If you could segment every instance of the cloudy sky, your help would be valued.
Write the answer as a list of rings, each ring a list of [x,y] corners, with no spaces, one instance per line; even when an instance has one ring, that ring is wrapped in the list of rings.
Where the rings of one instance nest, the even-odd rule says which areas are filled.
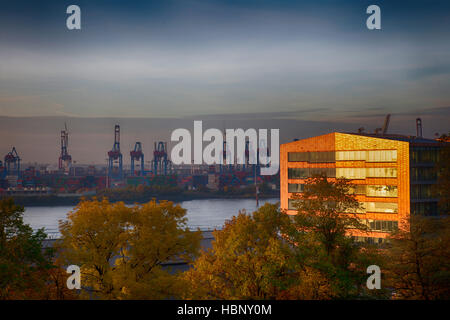
[[[139,1],[97,0],[46,1],[0,0],[0,123],[8,122],[7,117],[20,118],[16,127],[33,135],[43,134],[39,126],[33,131],[20,120],[32,117],[105,118],[164,118],[169,119],[221,117],[233,125],[231,119],[284,119],[335,124],[332,128],[368,126],[380,126],[385,114],[391,113],[397,130],[414,130],[414,124],[409,122],[420,116],[433,126],[424,131],[429,134],[448,131],[450,120],[450,3],[446,1],[367,1],[309,0],[305,1],[263,0],[179,0]],[[66,28],[66,7],[72,4],[80,5],[82,15],[82,30],[70,31]],[[381,6],[382,30],[369,31],[366,27],[366,9],[371,3]],[[22,140],[18,132],[5,132],[0,125],[0,133],[5,138],[0,145],[0,152],[8,148],[12,138],[19,146]],[[312,133],[328,133],[321,129]]]

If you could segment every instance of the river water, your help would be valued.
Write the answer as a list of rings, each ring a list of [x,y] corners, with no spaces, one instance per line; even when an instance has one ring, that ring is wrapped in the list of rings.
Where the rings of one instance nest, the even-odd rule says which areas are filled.
[[[255,199],[203,199],[195,200],[183,201],[179,203],[183,208],[187,209],[188,226],[194,229],[198,228],[207,229],[221,228],[225,221],[238,214],[239,210],[245,209],[247,213],[251,213],[257,209]],[[34,229],[44,228],[49,237],[54,238],[59,236],[58,225],[58,220],[66,220],[67,213],[73,209],[73,206],[51,206],[47,207],[25,207],[24,222],[28,224]],[[262,199],[258,202],[260,206],[267,202],[272,203],[276,203],[280,199],[275,198],[271,199]]]

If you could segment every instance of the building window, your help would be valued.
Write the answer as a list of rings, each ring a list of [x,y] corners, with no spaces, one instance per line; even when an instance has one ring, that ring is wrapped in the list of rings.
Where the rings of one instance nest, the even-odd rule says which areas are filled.
[[[338,178],[355,179],[365,179],[366,177],[366,168],[336,168],[336,175]]]
[[[365,212],[382,213],[397,213],[398,211],[398,204],[396,203],[375,202],[374,202],[363,202],[361,203],[363,207]]]
[[[288,168],[288,179],[304,179],[315,176],[316,175],[323,175],[327,177],[335,177],[336,175],[336,169],[334,168]]]
[[[434,216],[438,214],[438,203],[436,202],[413,202],[415,203],[411,203],[411,214],[416,215]]]
[[[370,151],[336,151],[336,161],[357,161],[378,162],[397,162],[397,150],[372,150]]]
[[[289,152],[288,155],[288,161],[291,162],[299,162],[320,163],[331,163],[335,162],[335,152],[333,151],[324,151],[322,152]]]
[[[288,168],[288,179],[304,179],[309,177],[309,172],[308,168]]]
[[[366,219],[366,220],[362,222],[367,225],[370,231],[391,232],[397,231],[398,227],[398,221],[394,221],[376,220]]]
[[[355,236],[351,238],[355,241],[355,242],[371,244],[379,244],[388,243],[389,241],[389,240],[384,238],[366,237]]]
[[[367,168],[367,177],[376,178],[380,177],[385,178],[396,178],[397,176],[397,168]]]
[[[307,152],[289,152],[288,155],[288,161],[291,162],[309,162],[309,153]]]
[[[412,184],[411,187],[411,199],[420,200],[428,200],[436,198],[433,193],[432,186],[431,184]]]
[[[366,194],[366,196],[371,197],[398,197],[398,190],[397,186],[379,185],[367,185]]]
[[[367,161],[370,162],[396,162],[397,160],[397,150],[378,150],[374,151],[368,151],[367,156]]]
[[[410,153],[410,159],[411,163],[415,164],[422,163],[436,163],[439,161],[440,151],[439,153],[440,148],[426,147],[414,147]]]
[[[347,193],[351,194],[362,195],[366,195],[366,185],[354,185],[349,187],[349,192]]]
[[[336,160],[339,161],[365,161],[366,159],[366,151],[337,151],[336,154]]]
[[[412,167],[410,171],[411,180],[414,181],[427,181],[434,182],[437,178],[437,171],[435,168],[431,167]]]
[[[299,193],[303,192],[304,186],[304,184],[288,184],[288,192],[291,193]]]
[[[292,199],[288,199],[288,210],[296,210],[298,209],[294,206],[294,202],[299,200]]]

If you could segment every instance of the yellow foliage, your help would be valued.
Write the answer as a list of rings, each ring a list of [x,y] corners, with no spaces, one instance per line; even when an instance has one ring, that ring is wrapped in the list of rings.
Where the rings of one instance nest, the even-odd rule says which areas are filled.
[[[187,228],[185,215],[186,210],[171,202],[165,201],[158,203],[154,200],[142,205],[126,206],[123,202],[111,203],[107,200],[82,201],[68,216],[68,220],[60,223],[60,230],[62,238],[58,245],[60,255],[66,265],[73,264],[80,266],[82,278],[82,295],[86,298],[117,299],[158,299],[176,297],[179,293],[180,288],[176,283],[176,277],[161,266],[168,261],[182,259],[189,262],[194,257],[198,250],[201,237],[201,232],[192,232]]]

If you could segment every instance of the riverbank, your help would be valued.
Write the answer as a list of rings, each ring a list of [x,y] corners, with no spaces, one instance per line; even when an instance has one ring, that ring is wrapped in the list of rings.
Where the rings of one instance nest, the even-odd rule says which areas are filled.
[[[112,202],[124,201],[126,204],[141,203],[145,203],[153,199],[159,200],[165,200],[177,202],[206,199],[204,200],[217,199],[255,199],[255,194],[232,194],[213,192],[203,192],[187,191],[176,194],[153,194],[142,197],[134,197],[130,199],[126,197],[111,197],[105,196]],[[52,194],[49,195],[12,196],[16,204],[28,207],[51,206],[76,206],[82,198],[90,200],[95,196],[70,195],[70,196]],[[259,199],[279,198],[279,192],[274,192],[272,193],[258,194]],[[98,196],[103,198],[103,195]],[[7,198],[5,195],[3,198]]]

